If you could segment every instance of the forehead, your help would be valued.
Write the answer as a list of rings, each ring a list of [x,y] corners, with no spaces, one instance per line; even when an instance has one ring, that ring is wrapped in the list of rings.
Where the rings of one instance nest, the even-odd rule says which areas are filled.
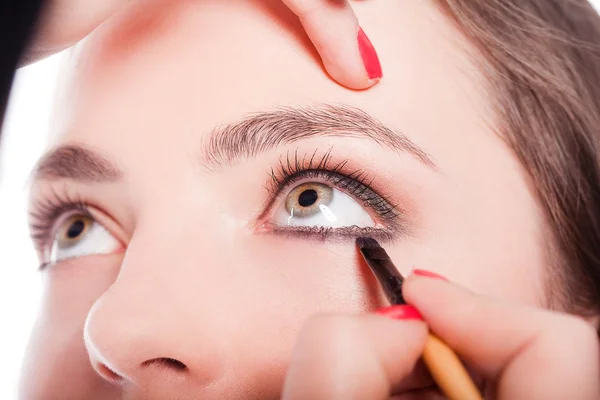
[[[384,1],[375,8],[367,2],[352,3],[363,27],[377,48],[384,68],[384,80],[372,90],[361,92],[347,90],[334,83],[328,78],[296,19],[280,2],[244,1],[209,1],[198,2],[158,2],[150,8],[131,10],[103,27],[86,42],[73,66],[74,75],[67,92],[69,120],[66,126],[61,127],[59,141],[82,141],[116,154],[147,139],[150,133],[158,150],[175,137],[182,146],[196,146],[199,139],[213,128],[252,112],[268,110],[283,105],[303,105],[317,103],[343,103],[362,108],[391,127],[408,133],[414,141],[435,153],[435,148],[445,148],[455,132],[467,140],[468,132],[479,131],[482,119],[486,119],[480,81],[468,53],[469,44],[431,2],[406,2]]]

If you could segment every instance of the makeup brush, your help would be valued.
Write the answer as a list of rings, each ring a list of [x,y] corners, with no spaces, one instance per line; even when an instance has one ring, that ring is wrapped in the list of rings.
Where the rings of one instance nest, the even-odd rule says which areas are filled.
[[[434,334],[429,334],[422,357],[436,383],[443,393],[451,400],[483,400],[482,396],[459,358],[451,348]],[[386,252],[375,239],[368,237],[359,237],[356,241],[362,255],[382,287],[387,298],[392,305],[399,305],[406,304],[402,294],[402,286],[404,279]]]

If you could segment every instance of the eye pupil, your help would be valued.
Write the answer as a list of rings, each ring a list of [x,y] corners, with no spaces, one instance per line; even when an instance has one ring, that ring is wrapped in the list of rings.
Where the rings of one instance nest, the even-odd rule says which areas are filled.
[[[85,229],[85,221],[79,219],[79,220],[74,221],[69,227],[66,233],[66,235],[69,239],[73,239],[76,238],[82,234]]]
[[[298,204],[303,207],[307,207],[311,206],[317,202],[319,196],[316,190],[312,189],[309,189],[304,191],[299,195],[298,202]]]

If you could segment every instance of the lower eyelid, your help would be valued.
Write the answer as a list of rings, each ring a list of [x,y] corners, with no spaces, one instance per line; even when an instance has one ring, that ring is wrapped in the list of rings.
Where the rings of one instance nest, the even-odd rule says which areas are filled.
[[[47,268],[60,267],[66,263],[78,263],[77,266],[82,260],[97,259],[101,258],[105,259],[109,257],[121,257],[127,248],[123,247],[109,254],[93,254],[80,257],[67,258],[56,262],[45,262],[41,263],[38,267],[38,271],[42,271]],[[117,258],[115,258],[115,260],[120,260]],[[89,261],[83,261],[87,263]]]
[[[372,237],[381,242],[389,242],[393,241],[395,237],[403,232],[392,229],[382,228],[367,228],[354,226],[337,228],[323,227],[309,227],[302,226],[286,227],[273,224],[264,224],[259,232],[262,233],[270,233],[285,237],[298,238],[313,240],[320,242],[337,242],[344,243],[355,240],[357,237],[364,236]]]

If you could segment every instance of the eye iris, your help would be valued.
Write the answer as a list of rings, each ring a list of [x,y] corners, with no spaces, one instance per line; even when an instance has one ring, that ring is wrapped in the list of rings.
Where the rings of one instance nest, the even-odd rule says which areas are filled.
[[[60,231],[57,236],[57,245],[61,248],[66,248],[76,244],[83,239],[93,224],[93,220],[89,217],[81,215],[77,215],[70,218],[64,222]]]
[[[309,189],[304,191],[299,195],[298,202],[298,204],[303,207],[307,207],[311,206],[316,203],[319,197],[319,196],[316,190],[313,189]]]
[[[315,182],[308,182],[296,186],[287,196],[285,204],[286,209],[290,216],[295,217],[307,217],[321,213],[321,206],[327,206],[333,201],[333,189],[327,185]]]

